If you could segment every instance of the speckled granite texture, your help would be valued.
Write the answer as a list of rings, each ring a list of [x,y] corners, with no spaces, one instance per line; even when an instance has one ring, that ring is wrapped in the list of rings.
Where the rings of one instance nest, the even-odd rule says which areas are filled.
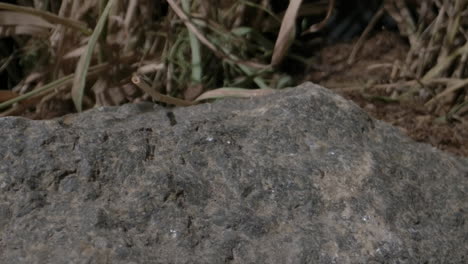
[[[32,121],[20,118],[0,118],[0,263],[327,263],[467,263],[468,161],[439,151],[427,145],[415,143],[391,126],[372,119],[356,105],[321,87],[307,83],[263,98],[221,100],[214,103],[185,108],[167,109],[149,104],[131,105],[98,109],[49,121]]]

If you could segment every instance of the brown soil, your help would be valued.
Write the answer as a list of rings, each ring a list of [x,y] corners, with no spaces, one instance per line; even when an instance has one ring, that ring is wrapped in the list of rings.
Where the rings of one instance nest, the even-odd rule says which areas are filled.
[[[387,102],[378,96],[389,96],[389,91],[373,89],[371,84],[379,84],[391,82],[392,67],[395,61],[404,61],[408,46],[397,34],[386,32],[381,32],[367,40],[352,65],[348,65],[347,60],[355,43],[345,44],[335,44],[322,49],[320,55],[320,64],[315,65],[306,79],[329,88],[352,100],[374,117],[399,127],[408,135],[416,141],[428,143],[443,150],[462,156],[468,157],[468,119],[451,122],[443,122],[437,121],[438,116],[424,106],[424,102],[409,101],[405,102]]]

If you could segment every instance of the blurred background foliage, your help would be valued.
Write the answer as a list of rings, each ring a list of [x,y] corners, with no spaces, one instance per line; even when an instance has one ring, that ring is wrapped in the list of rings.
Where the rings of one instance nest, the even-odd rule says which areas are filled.
[[[306,0],[302,1],[266,0],[159,0],[85,0],[81,1],[63,0],[12,0],[0,2],[0,115],[22,115],[34,118],[49,118],[97,106],[115,105],[152,99],[167,105],[187,105],[207,100],[231,96],[248,97],[266,94],[269,89],[278,89],[295,85],[308,79],[307,75],[316,68],[319,50],[326,45],[358,39],[346,60],[348,67],[352,66],[366,39],[375,32],[384,30],[396,32],[408,46],[406,59],[390,64],[391,76],[384,82],[369,85],[386,91],[384,100],[423,100],[426,106],[436,112],[445,120],[460,118],[468,112],[467,78],[468,36],[466,31],[468,22],[467,1],[461,0],[383,0]]]

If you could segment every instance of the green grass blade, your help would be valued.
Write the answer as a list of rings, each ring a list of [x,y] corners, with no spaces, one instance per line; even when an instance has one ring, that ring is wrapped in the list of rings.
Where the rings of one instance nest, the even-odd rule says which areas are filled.
[[[14,104],[21,101],[37,95],[43,92],[49,91],[55,89],[57,89],[63,86],[67,85],[72,82],[75,75],[71,74],[61,78],[29,92],[6,101],[0,104],[0,109],[3,109],[9,107]],[[109,68],[109,64],[100,64],[102,65],[97,65],[90,68],[88,74],[95,75],[100,73]]]
[[[76,69],[75,73],[75,77],[73,82],[72,93],[72,98],[76,108],[78,112],[82,112],[82,102],[86,81],[87,74],[90,63],[94,49],[97,43],[99,37],[103,29],[109,13],[110,9],[113,4],[115,0],[109,0],[104,10],[101,15],[88,43],[85,53],[81,56]]]
[[[189,37],[191,50],[192,60],[192,65],[191,69],[192,73],[192,80],[193,84],[201,84],[202,80],[202,74],[203,76],[202,70],[201,49],[201,45],[194,33],[189,30],[188,31]],[[190,13],[190,1],[188,0],[182,0],[182,4],[183,8],[186,13]]]
[[[59,87],[63,85],[72,80],[73,76],[74,75],[69,75],[57,80],[50,83],[38,89],[33,90],[27,93],[14,98],[9,100],[2,103],[0,103],[0,109],[3,109],[8,107],[18,102],[28,98],[36,95],[42,92]]]

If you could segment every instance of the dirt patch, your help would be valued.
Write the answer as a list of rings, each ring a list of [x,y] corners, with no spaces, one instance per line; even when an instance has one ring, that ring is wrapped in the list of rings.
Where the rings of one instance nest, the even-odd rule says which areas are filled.
[[[399,127],[408,135],[416,141],[429,143],[436,147],[455,154],[468,157],[468,128],[467,123],[457,122],[453,122],[449,123],[436,121],[438,116],[432,114],[419,105],[412,105],[396,103],[386,103],[366,98],[356,93],[343,93],[344,96],[352,100],[358,104],[375,118],[385,121]]]
[[[331,45],[323,48],[320,53],[320,64],[314,66],[306,80],[318,83],[333,90],[354,101],[375,118],[382,120],[401,128],[404,132],[416,141],[428,143],[443,150],[462,156],[468,157],[468,120],[461,119],[450,122],[439,121],[440,116],[434,113],[424,105],[424,100],[414,100],[405,102],[388,100],[391,92],[387,90],[374,88],[374,84],[383,84],[393,82],[395,77],[393,71],[395,65],[404,61],[408,48],[407,43],[397,34],[391,32],[383,31],[368,39],[352,64],[348,65],[348,59],[355,43],[339,44]]]

